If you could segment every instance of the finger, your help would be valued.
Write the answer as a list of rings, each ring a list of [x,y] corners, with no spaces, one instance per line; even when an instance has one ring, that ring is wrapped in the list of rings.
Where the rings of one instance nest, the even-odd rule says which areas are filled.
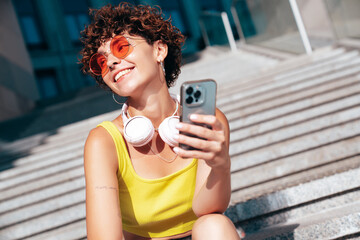
[[[222,124],[216,117],[217,116],[211,115],[205,115],[195,114],[191,114],[189,119],[195,123],[203,123],[211,126],[213,130],[221,130],[223,129],[223,125]]]
[[[174,147],[173,149],[175,153],[177,153],[180,157],[185,158],[193,158],[205,160],[205,161],[210,160],[214,158],[214,154],[210,152],[206,152],[195,150],[185,150],[179,147]]]
[[[211,140],[217,140],[217,138],[216,133],[215,133],[210,129],[207,128],[207,127],[191,124],[184,123],[180,123],[176,125],[176,128],[183,133],[187,133],[191,135],[197,136],[197,137],[206,139]]]
[[[216,144],[218,142],[206,140],[197,138],[198,137],[189,136],[181,134],[179,134],[178,137],[178,141],[180,144],[184,144],[191,147],[204,151],[212,151],[213,149],[217,147]]]

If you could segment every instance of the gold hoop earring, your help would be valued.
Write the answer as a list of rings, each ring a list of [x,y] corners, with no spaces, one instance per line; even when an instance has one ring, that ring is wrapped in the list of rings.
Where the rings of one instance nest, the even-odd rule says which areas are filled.
[[[163,61],[161,61],[160,64],[162,69],[164,73],[165,76],[166,74],[165,69]]]
[[[115,102],[120,105],[124,104],[124,102],[118,102],[116,99],[114,92],[112,93],[112,97]]]

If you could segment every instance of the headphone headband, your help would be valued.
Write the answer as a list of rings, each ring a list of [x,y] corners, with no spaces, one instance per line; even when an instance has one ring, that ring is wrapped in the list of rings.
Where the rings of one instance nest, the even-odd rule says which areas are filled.
[[[123,105],[121,114],[122,116],[124,127],[124,136],[127,141],[131,143],[134,147],[138,147],[143,146],[149,142],[150,142],[153,137],[155,130],[150,120],[144,116],[136,116],[132,117],[129,115],[130,118],[127,117],[128,111],[128,106],[126,101]],[[170,94],[172,98],[176,103],[176,108],[174,113],[169,117],[165,118],[159,126],[159,134],[163,141],[173,147],[177,144],[177,142],[174,137],[179,131],[175,127],[176,123],[179,122],[179,117],[175,116],[179,108],[179,103],[176,95]]]

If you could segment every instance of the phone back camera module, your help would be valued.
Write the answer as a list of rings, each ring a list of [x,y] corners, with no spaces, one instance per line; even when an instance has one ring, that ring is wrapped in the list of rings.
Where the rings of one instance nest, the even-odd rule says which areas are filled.
[[[187,87],[185,91],[186,94],[185,99],[186,104],[190,106],[198,106],[202,104],[203,104],[204,99],[203,98],[203,94],[201,93],[205,90],[199,85],[191,85]]]

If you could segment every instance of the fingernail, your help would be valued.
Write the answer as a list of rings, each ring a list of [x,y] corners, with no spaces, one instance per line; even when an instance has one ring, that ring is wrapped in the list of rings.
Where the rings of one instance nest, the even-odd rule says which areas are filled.
[[[178,147],[174,147],[173,150],[176,154],[177,153],[179,152],[179,148]]]
[[[172,137],[176,140],[180,139],[179,138],[179,135],[177,134],[176,134]]]
[[[191,114],[190,117],[191,120],[196,120],[197,119],[197,115],[193,114]]]
[[[176,128],[179,129],[181,129],[183,126],[183,124],[179,123],[177,125],[176,123]]]

